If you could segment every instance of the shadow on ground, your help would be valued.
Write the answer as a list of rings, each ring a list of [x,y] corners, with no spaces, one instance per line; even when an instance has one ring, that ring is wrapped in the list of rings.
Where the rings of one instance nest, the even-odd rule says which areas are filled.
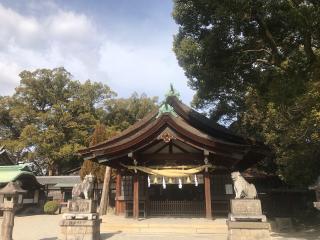
[[[101,239],[102,240],[106,240],[112,237],[117,234],[119,234],[122,232],[120,231],[116,232],[110,233],[103,233],[100,235]],[[47,238],[42,238],[38,240],[58,240],[58,238],[56,237],[49,237]]]
[[[318,226],[317,226],[305,229],[300,231],[284,232],[273,232],[271,236],[275,239],[299,239],[308,240],[320,240],[320,225]]]
[[[115,235],[118,234],[123,233],[120,231],[116,231],[118,232],[107,233],[103,233],[100,235],[101,239],[101,240],[105,240],[110,238]]]

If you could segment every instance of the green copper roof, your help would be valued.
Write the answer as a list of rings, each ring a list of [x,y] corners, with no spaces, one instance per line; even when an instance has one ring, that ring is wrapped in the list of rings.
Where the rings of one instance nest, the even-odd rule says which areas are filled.
[[[175,117],[177,117],[178,116],[176,112],[175,112],[173,107],[170,105],[166,103],[165,103],[161,105],[159,109],[158,114],[156,117],[157,118],[161,116],[161,115],[166,113],[171,114]]]
[[[14,181],[22,175],[29,175],[34,176],[34,174],[27,169],[26,165],[20,164],[22,165],[0,166],[0,183],[5,183],[9,182]]]
[[[173,107],[169,104],[168,103],[168,98],[171,97],[175,96],[176,97],[179,99],[180,95],[174,88],[172,84],[170,84],[170,88],[168,92],[166,93],[164,102],[163,103],[160,107],[157,115],[156,118],[158,118],[163,114],[170,114],[176,117],[178,116],[176,112],[175,112]]]

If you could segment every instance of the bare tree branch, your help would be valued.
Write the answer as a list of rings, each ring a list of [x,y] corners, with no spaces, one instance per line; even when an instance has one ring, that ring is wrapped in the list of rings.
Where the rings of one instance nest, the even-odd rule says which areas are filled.
[[[274,64],[278,65],[278,66],[280,65],[282,56],[278,50],[278,47],[265,21],[256,14],[255,18],[261,29],[267,42],[270,46],[272,51],[273,60]]]
[[[315,61],[317,58],[312,48],[312,35],[310,29],[309,31],[309,26],[308,19],[304,14],[299,11],[299,5],[293,1],[292,0],[288,0],[288,2],[289,4],[296,13],[301,19],[305,26],[305,29],[307,30],[303,30],[302,33],[304,37],[304,50],[308,58],[311,63]]]
[[[248,52],[264,52],[270,55],[272,55],[272,53],[266,49],[249,49],[247,50],[241,51],[245,53]]]

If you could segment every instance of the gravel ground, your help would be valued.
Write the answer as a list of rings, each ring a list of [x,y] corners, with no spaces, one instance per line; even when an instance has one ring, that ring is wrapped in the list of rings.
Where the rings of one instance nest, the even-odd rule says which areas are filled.
[[[59,228],[59,222],[61,218],[61,215],[33,215],[31,216],[17,216],[15,219],[15,223],[13,235],[13,240],[58,240]],[[101,232],[101,240],[169,240],[187,240],[185,239],[194,240],[210,240],[214,239],[217,240],[226,240],[226,235],[210,234],[199,234],[195,235],[185,234],[162,234],[152,233],[148,234],[140,233],[131,233],[115,232],[111,233],[105,232]],[[272,233],[272,240],[282,240],[286,239],[291,240],[320,240],[320,227],[316,229],[312,229],[302,232],[282,233],[280,234],[276,233]],[[0,217],[0,224],[2,220]]]

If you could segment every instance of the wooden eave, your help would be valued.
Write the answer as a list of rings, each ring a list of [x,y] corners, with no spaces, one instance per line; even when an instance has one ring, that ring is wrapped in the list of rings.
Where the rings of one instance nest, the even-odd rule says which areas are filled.
[[[251,141],[235,135],[225,128],[216,124],[210,125],[210,120],[190,108],[182,103],[175,97],[169,97],[168,102],[174,109],[178,116],[175,116],[169,113],[164,113],[157,118],[158,111],[155,111],[149,114],[143,119],[139,121],[120,134],[109,140],[85,149],[79,151],[80,155],[87,159],[103,162],[105,165],[113,164],[117,161],[126,161],[128,153],[133,152],[138,152],[160,141],[158,136],[168,129],[174,133],[176,139],[198,149],[211,152],[211,160],[217,155],[216,162],[220,164],[224,161],[234,168],[244,169],[265,157],[268,150],[261,144],[256,144]]]
[[[83,154],[84,157],[87,157],[93,154],[96,156],[107,155],[112,156],[119,155],[133,151],[135,151],[149,143],[158,137],[159,134],[167,128],[173,130],[181,141],[185,141],[192,145],[202,149],[214,152],[236,152],[241,153],[245,152],[250,145],[237,144],[233,143],[229,143],[224,141],[220,142],[214,138],[209,135],[203,134],[201,136],[197,130],[191,127],[187,128],[187,125],[183,124],[182,123],[181,119],[174,117],[169,114],[163,114],[160,118],[156,119],[152,122],[139,131],[127,136],[127,138],[105,145],[97,146],[93,149],[91,149]]]
[[[92,146],[91,147],[79,150],[79,153],[83,156],[90,152],[94,150],[103,148],[103,147],[112,145],[129,137],[130,136],[135,134],[146,127],[147,126],[152,123],[158,112],[157,110],[154,111],[148,114],[141,120],[137,122],[123,131],[119,134],[107,140]]]
[[[203,115],[196,111],[191,108],[180,101],[175,96],[171,96],[167,98],[168,103],[173,107],[176,113],[180,116],[193,127],[219,139],[227,141],[231,143],[244,144],[250,144],[253,142],[249,139],[246,139],[242,137],[237,135],[228,129],[212,121]]]

